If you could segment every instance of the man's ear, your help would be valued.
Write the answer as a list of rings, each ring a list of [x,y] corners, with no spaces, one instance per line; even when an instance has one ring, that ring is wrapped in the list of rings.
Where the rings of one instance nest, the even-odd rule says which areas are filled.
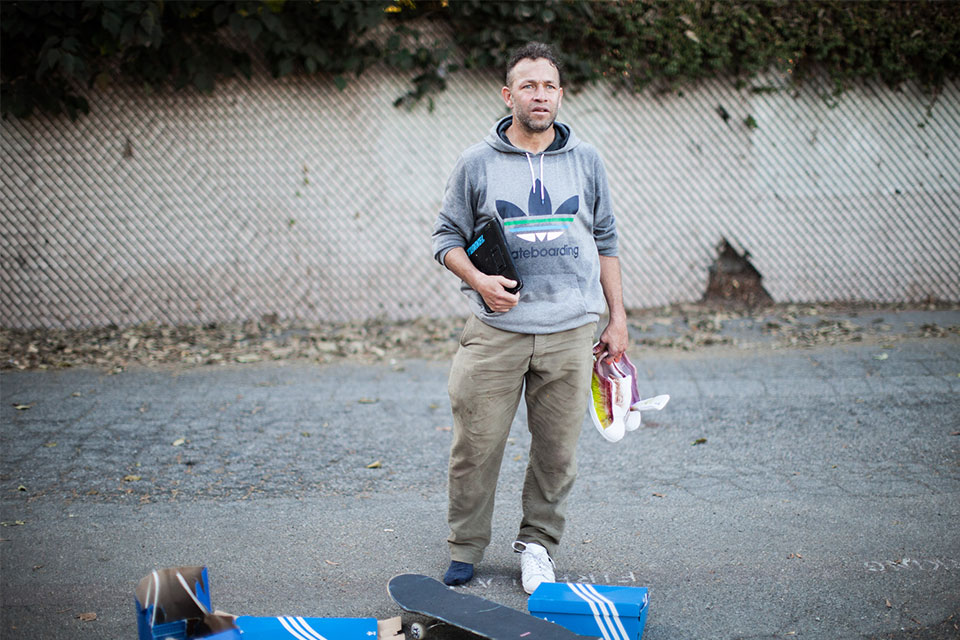
[[[501,95],[508,109],[513,110],[513,105],[512,94],[508,86],[503,86],[501,90]]]

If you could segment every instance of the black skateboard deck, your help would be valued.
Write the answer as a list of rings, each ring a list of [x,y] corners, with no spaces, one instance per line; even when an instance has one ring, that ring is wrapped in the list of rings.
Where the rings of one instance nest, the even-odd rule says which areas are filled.
[[[416,574],[401,574],[391,579],[388,584],[388,593],[403,610],[424,615],[491,640],[600,640],[596,637],[579,635],[561,626],[480,597],[455,590],[430,577]],[[422,631],[415,631],[414,637],[422,637]]]

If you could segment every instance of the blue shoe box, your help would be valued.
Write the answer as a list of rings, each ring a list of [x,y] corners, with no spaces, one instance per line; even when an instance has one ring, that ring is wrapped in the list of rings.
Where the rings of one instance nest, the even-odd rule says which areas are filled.
[[[196,638],[204,640],[312,640],[322,639],[351,640],[377,640],[377,620],[373,618],[311,618],[288,616],[268,617],[240,616],[234,619],[235,628],[208,635],[196,636],[166,635],[162,628],[169,625],[159,625],[155,628],[156,638],[186,640]]]
[[[373,618],[309,618],[289,616],[273,617],[262,617],[240,616],[235,621],[241,635],[236,636],[245,640],[278,640],[295,639],[299,640],[324,638],[331,640],[377,640],[377,620]],[[220,636],[212,636],[218,640]]]
[[[578,634],[614,640],[641,640],[648,610],[648,589],[643,587],[616,586],[561,582],[557,583],[542,583],[529,598],[528,607],[530,614],[560,625]]]

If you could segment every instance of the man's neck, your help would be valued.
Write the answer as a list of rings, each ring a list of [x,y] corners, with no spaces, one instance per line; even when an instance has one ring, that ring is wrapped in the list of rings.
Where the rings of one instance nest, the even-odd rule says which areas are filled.
[[[556,133],[553,125],[541,132],[530,132],[517,124],[515,119],[504,132],[512,144],[519,148],[532,153],[539,153],[545,150],[553,143]]]

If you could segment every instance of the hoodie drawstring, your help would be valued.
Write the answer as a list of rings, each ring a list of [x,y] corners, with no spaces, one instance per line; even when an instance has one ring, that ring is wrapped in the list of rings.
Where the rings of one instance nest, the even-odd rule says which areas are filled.
[[[543,164],[544,154],[541,153],[539,162],[540,166],[540,184],[541,182],[540,195],[541,203],[543,203],[545,198],[545,188],[543,174]],[[530,153],[525,153],[531,173],[532,190],[536,191],[536,179]]]

